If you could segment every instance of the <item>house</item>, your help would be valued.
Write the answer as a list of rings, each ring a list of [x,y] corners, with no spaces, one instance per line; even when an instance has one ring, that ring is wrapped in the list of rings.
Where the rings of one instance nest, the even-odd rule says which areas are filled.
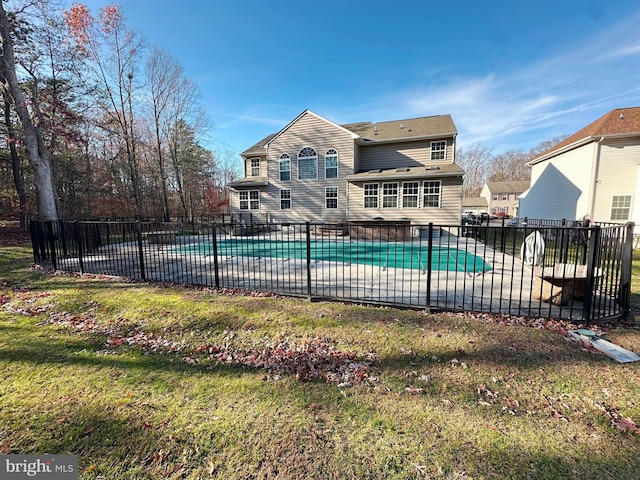
[[[470,213],[475,215],[479,215],[483,213],[488,213],[488,204],[487,200],[483,197],[464,197],[462,200],[462,214]]]
[[[530,161],[531,171],[531,186],[520,198],[520,217],[554,219],[577,219],[588,218],[593,221],[623,223],[629,221],[640,222],[640,107],[614,109]]]
[[[450,115],[442,115],[377,123],[365,122],[339,125],[306,109],[281,130],[266,137],[242,153],[245,177],[231,184],[231,210],[233,215],[277,222],[323,222],[410,221],[415,224],[439,223],[460,223],[463,171],[455,162],[454,156],[457,131]]]
[[[513,217],[518,216],[518,196],[524,192],[529,188],[529,181],[504,181],[502,182],[486,182],[480,193],[481,197],[485,198],[488,204],[489,213],[493,216],[509,216]]]

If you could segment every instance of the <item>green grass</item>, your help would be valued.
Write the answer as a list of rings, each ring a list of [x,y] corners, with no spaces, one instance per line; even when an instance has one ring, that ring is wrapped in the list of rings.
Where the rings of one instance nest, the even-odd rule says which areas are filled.
[[[31,258],[28,248],[0,248],[0,453],[79,453],[81,479],[321,478],[564,479],[640,479],[640,436],[617,427],[615,421],[624,418],[640,423],[640,364],[623,365],[585,350],[553,332],[462,315],[428,315],[422,312],[268,297],[229,295],[202,290],[113,281],[106,278],[45,275],[28,269]],[[217,361],[193,351],[199,345],[212,344],[238,349],[260,349],[283,338],[296,345],[323,339],[340,351],[375,357],[371,373],[378,381],[342,387],[318,380],[298,381],[295,375]],[[77,324],[88,317],[121,336],[136,332],[184,344],[182,352],[148,352],[138,344],[107,344],[108,338],[93,331],[77,331],[69,325],[46,323],[51,318],[66,318]],[[606,337],[640,353],[640,330],[629,326],[608,331]],[[636,262],[633,269],[634,299],[639,297],[640,265]]]

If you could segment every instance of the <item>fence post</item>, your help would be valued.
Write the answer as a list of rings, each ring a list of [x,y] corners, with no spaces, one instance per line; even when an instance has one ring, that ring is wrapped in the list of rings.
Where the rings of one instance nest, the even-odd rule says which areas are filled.
[[[588,324],[591,319],[591,308],[593,300],[594,278],[595,269],[598,262],[598,257],[600,242],[601,231],[598,225],[591,230],[589,237],[588,256],[587,271],[585,283],[585,287],[582,316],[585,323]]]
[[[427,269],[427,281],[426,304],[425,309],[426,313],[430,313],[431,309],[431,291],[432,269],[433,238],[433,224],[431,221],[428,225],[428,246]]]
[[[74,222],[74,232],[75,240],[77,247],[79,262],[80,272],[82,276],[84,274],[84,270],[82,246],[82,240],[79,233],[78,225],[78,221],[76,219]]]
[[[55,272],[57,269],[57,263],[55,247],[55,240],[53,230],[53,221],[47,221],[47,233],[50,249],[52,267]]]
[[[32,219],[29,223],[31,236],[34,260],[34,264],[38,265],[41,263],[39,246],[41,235],[41,229],[36,230],[36,224]]]
[[[312,288],[311,277],[311,248],[310,244],[311,240],[310,233],[310,221],[305,222],[306,228],[306,255],[307,277],[307,297],[308,301],[312,302],[312,293],[311,286]]]
[[[139,258],[140,265],[141,279],[146,281],[143,246],[142,240],[141,225],[139,220],[136,220],[136,224],[137,238]]]
[[[218,252],[217,247],[217,231],[216,222],[212,222],[212,239],[213,245],[214,267],[214,280],[215,288],[218,289],[220,288],[219,275]]]
[[[625,320],[630,310],[631,284],[632,271],[633,249],[634,222],[629,222],[626,226],[626,235],[621,254],[621,264],[620,295],[619,302],[622,312],[622,318]]]

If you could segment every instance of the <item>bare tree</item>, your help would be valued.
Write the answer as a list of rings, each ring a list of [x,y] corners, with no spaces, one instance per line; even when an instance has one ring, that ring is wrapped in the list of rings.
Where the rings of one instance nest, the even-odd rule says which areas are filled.
[[[465,170],[464,185],[464,197],[470,197],[479,196],[486,179],[487,173],[492,157],[492,153],[491,149],[478,143],[473,143],[467,147],[458,149],[456,153],[456,162],[461,168]]]
[[[54,184],[53,167],[50,155],[44,143],[41,126],[38,122],[38,112],[31,112],[29,106],[33,103],[28,103],[18,78],[14,50],[14,40],[12,36],[12,27],[15,23],[16,17],[8,14],[4,7],[5,1],[0,0],[0,39],[2,46],[2,54],[0,58],[0,76],[4,80],[2,88],[9,93],[12,105],[16,112],[22,126],[22,138],[29,163],[34,172],[36,190],[38,199],[39,213],[40,218],[44,220],[58,220],[58,209]]]

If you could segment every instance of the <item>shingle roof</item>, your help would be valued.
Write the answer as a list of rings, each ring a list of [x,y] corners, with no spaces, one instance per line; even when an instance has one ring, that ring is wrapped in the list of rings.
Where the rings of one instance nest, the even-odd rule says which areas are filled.
[[[274,133],[269,135],[252,146],[243,152],[240,155],[246,157],[265,154],[264,145],[268,143],[276,134]]]
[[[440,165],[425,167],[426,166],[414,167],[404,167],[385,169],[374,169],[349,175],[344,178],[348,181],[369,181],[384,180],[401,179],[438,177],[453,176],[453,177],[462,176],[465,172],[457,165],[444,163]]]
[[[457,135],[457,130],[449,114],[373,123],[369,122],[361,122],[339,125],[359,136],[362,143],[369,143],[396,140],[408,140],[414,138],[436,138]],[[264,146],[279,133],[272,133],[240,154],[245,157],[265,154]]]
[[[343,127],[357,134],[366,142],[373,142],[400,139],[420,138],[429,137],[439,137],[457,135],[457,130],[450,115],[447,114],[409,119],[398,120],[374,123],[368,122],[363,122],[340,125]]]
[[[598,137],[614,135],[635,134],[640,136],[640,107],[630,107],[614,109],[577,132],[571,135],[548,150],[535,157],[530,163],[537,163],[538,160],[577,142],[584,140],[592,139],[595,141]]]
[[[465,207],[488,207],[488,203],[485,197],[464,197],[462,200],[462,206]]]
[[[493,182],[486,182],[487,187],[491,193],[522,193],[527,190],[530,186],[530,180],[524,181],[515,181]]]

